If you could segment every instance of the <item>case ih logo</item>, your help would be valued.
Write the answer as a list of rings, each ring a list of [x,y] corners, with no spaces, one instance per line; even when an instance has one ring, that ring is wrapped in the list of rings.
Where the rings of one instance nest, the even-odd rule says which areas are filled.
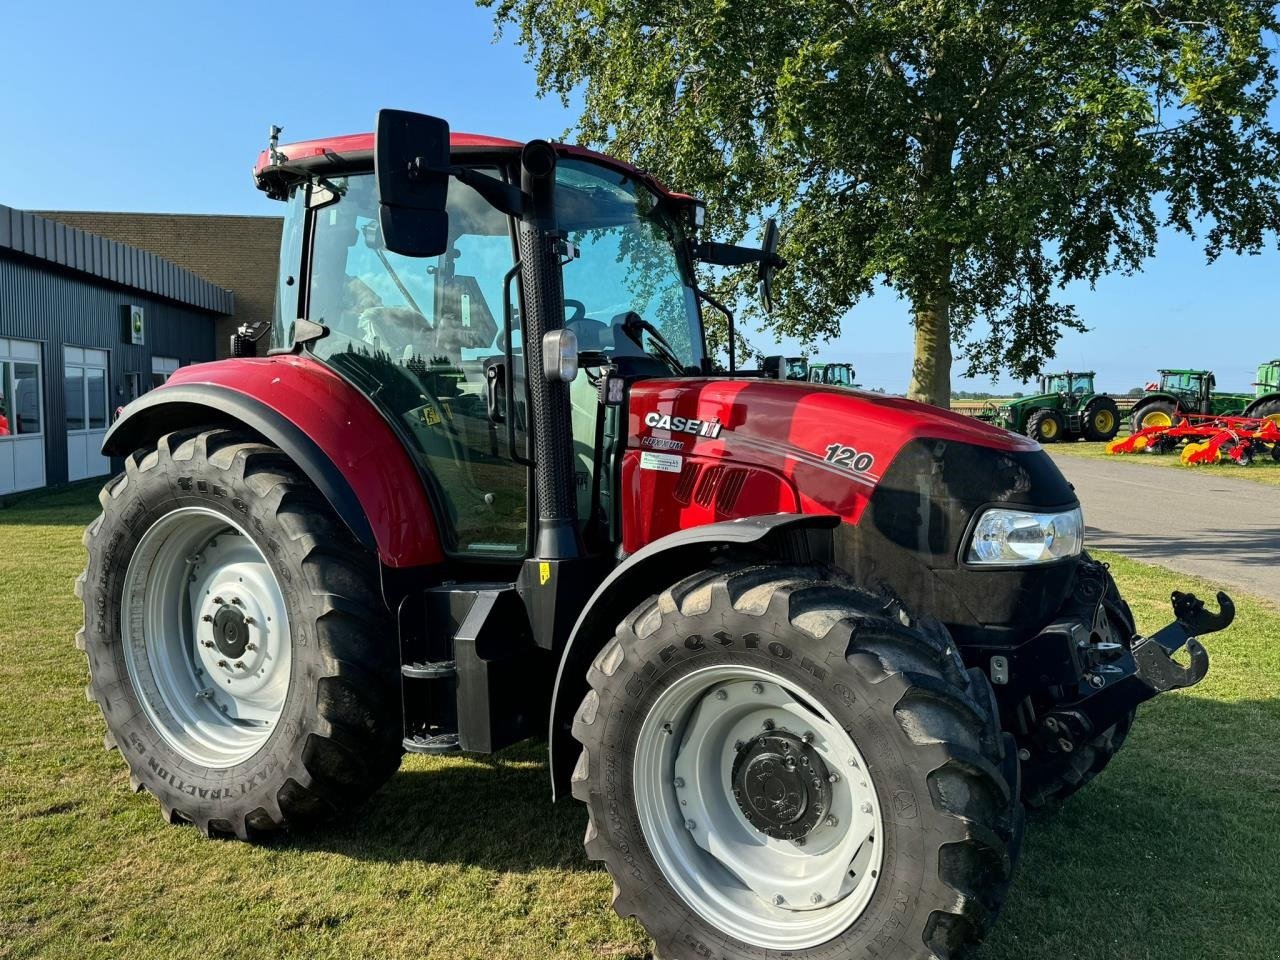
[[[667,430],[676,433],[686,433],[697,437],[713,439],[719,437],[722,431],[722,423],[718,420],[702,420],[690,418],[679,417],[651,412],[645,416],[645,424],[651,428]]]

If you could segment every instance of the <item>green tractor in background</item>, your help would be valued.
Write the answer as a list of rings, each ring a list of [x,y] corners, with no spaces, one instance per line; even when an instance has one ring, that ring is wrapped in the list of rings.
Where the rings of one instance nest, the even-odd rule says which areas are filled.
[[[1094,385],[1095,371],[1076,372],[1061,372],[1041,375],[1039,394],[1009,401],[998,407],[992,405],[979,417],[1011,431],[1024,434],[1043,444],[1082,438],[1092,441],[1108,441],[1114,438],[1119,429],[1121,417],[1115,400],[1108,395],[1096,393]]]
[[[1148,385],[1146,394],[1135,403],[1130,415],[1131,432],[1158,426],[1172,426],[1181,414],[1257,417],[1280,422],[1280,358],[1259,364],[1254,394],[1215,392],[1216,380],[1214,372],[1203,370],[1161,369],[1161,383]]]
[[[858,385],[854,383],[855,371],[850,363],[814,363],[809,365],[807,378],[808,382],[854,388]]]

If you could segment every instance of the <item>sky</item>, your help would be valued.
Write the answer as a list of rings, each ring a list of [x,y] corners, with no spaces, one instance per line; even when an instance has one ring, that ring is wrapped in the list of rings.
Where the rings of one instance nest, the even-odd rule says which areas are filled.
[[[510,36],[495,42],[491,13],[464,0],[338,4],[319,0],[295,7],[243,2],[64,2],[10,3],[0,13],[7,41],[0,79],[0,203],[23,209],[255,214],[275,214],[280,208],[255,190],[249,172],[273,122],[284,127],[283,141],[370,130],[379,107],[396,107],[444,116],[454,129],[523,139],[560,136],[577,115],[554,98],[539,99],[533,70]],[[1220,389],[1249,389],[1258,363],[1280,355],[1280,254],[1274,249],[1253,258],[1228,255],[1208,266],[1198,242],[1168,232],[1141,275],[1104,278],[1093,291],[1080,284],[1063,292],[1091,331],[1064,335],[1055,365],[1098,370],[1098,388],[1121,393],[1148,381],[1159,367],[1200,366],[1217,371]],[[887,291],[855,307],[841,322],[841,336],[821,348],[822,359],[853,362],[861,384],[903,392],[908,380],[913,335],[906,304]],[[1025,390],[1017,381],[966,381],[957,362],[953,389]],[[747,331],[753,344],[772,353],[771,335]],[[793,353],[796,344],[783,342],[775,352]]]

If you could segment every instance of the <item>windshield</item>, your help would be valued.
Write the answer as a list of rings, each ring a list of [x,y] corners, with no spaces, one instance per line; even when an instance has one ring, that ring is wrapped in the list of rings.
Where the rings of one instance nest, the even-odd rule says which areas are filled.
[[[842,386],[852,386],[852,379],[851,370],[848,366],[841,364],[829,366],[826,371],[826,383]]]
[[[565,157],[557,165],[557,210],[560,227],[578,249],[578,257],[563,268],[567,327],[577,334],[580,350],[609,356],[651,356],[676,372],[699,372],[704,350],[695,287],[684,259],[677,253],[684,240],[679,227],[648,188],[625,173],[588,161]]]

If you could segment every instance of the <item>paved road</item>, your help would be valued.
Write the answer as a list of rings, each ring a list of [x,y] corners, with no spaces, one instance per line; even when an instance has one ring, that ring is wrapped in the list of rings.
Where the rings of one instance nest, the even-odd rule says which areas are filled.
[[[1088,546],[1109,550],[1273,599],[1280,598],[1280,488],[1225,476],[1214,470],[1179,469],[1081,458],[1057,453],[1053,458],[1076,489],[1085,513]]]

